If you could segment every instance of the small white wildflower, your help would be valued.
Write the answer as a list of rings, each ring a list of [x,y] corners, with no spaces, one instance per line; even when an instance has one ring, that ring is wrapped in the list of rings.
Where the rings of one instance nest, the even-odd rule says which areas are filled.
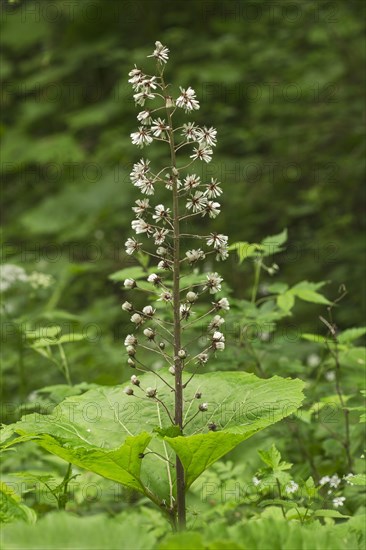
[[[194,213],[203,211],[207,204],[207,199],[203,192],[199,191],[196,191],[194,195],[192,196],[187,200],[186,207],[189,211],[191,208]]]
[[[136,375],[132,375],[130,379],[132,384],[138,386],[140,385],[140,381],[137,377]]]
[[[150,305],[146,306],[145,306],[142,311],[144,315],[148,317],[152,317],[155,313],[156,310]]]
[[[169,230],[167,229],[156,229],[153,235],[155,245],[160,245],[164,243],[165,239],[169,232]]]
[[[0,291],[2,292],[7,290],[17,282],[28,282],[28,277],[24,269],[14,264],[2,264],[0,267]]]
[[[219,331],[215,331],[212,337],[212,346],[214,350],[224,351],[225,347],[225,338],[223,334]]]
[[[170,208],[166,208],[163,204],[160,204],[155,207],[155,214],[153,214],[152,218],[158,222],[161,221],[165,221],[165,220],[170,218]]]
[[[351,481],[354,476],[354,474],[350,473],[348,474],[343,477],[347,484],[351,485],[355,485]]]
[[[310,367],[316,367],[320,364],[321,360],[321,359],[318,354],[314,353],[311,353],[307,358],[307,365]]]
[[[197,139],[197,132],[199,128],[197,127],[195,123],[191,122],[188,122],[190,123],[183,124],[183,130],[181,134],[181,135],[185,137],[187,141],[193,140],[193,141]]]
[[[153,284],[157,286],[161,283],[161,277],[154,273],[153,273],[149,275],[147,279],[148,282]]]
[[[218,275],[218,273],[214,272],[216,273],[211,273],[206,275],[207,281],[204,288],[205,289],[209,289],[210,294],[213,294],[220,291],[221,289],[221,283],[224,279]]]
[[[168,369],[171,374],[174,375],[175,375],[175,368],[174,366],[170,366],[172,367],[168,367],[170,368]]]
[[[216,146],[217,138],[216,139],[217,131],[217,130],[212,127],[208,128],[204,126],[203,128],[198,129],[196,134],[196,138],[199,143],[202,143],[211,147]]]
[[[190,305],[186,304],[181,304],[180,307],[180,315],[183,320],[188,320],[190,316]]]
[[[186,253],[186,259],[187,257],[189,263],[192,264],[200,260],[205,259],[205,253],[200,249],[191,249],[193,250],[188,250]]]
[[[166,291],[162,293],[161,292],[159,300],[157,301],[171,302],[173,298],[172,292]]]
[[[169,131],[169,127],[165,121],[160,118],[156,118],[158,119],[152,121],[151,130],[154,137],[165,137],[166,133]]]
[[[341,496],[339,497],[335,497],[333,500],[333,506],[336,508],[343,506],[346,499],[345,497]]]
[[[139,147],[143,147],[152,143],[153,139],[150,134],[150,132],[146,127],[142,126],[140,126],[137,132],[134,132],[130,134],[131,138],[133,144],[138,146]]]
[[[335,474],[329,479],[329,483],[330,487],[337,488],[341,482],[341,480],[337,474]]]
[[[137,93],[133,95],[134,100],[136,104],[141,106],[144,107],[146,99],[154,99],[155,97],[155,95],[145,90],[142,91]]]
[[[222,324],[225,323],[225,319],[224,319],[219,315],[215,315],[209,324],[208,329],[212,331],[212,330],[216,330],[219,329]]]
[[[151,226],[144,220],[140,218],[136,219],[138,220],[134,220],[130,223],[132,228],[136,233],[137,234],[146,233],[150,233],[151,231]]]
[[[124,344],[126,346],[133,346],[137,345],[138,341],[136,337],[133,335],[127,335],[125,339]]]
[[[196,98],[196,94],[194,90],[190,87],[186,89],[180,87],[181,95],[177,98],[176,103],[177,106],[184,109],[186,113],[190,111],[197,110],[199,109],[199,103]]]
[[[208,354],[206,353],[201,353],[197,355],[197,362],[202,365],[206,364],[208,360]]]
[[[254,486],[256,486],[260,485],[261,481],[255,476],[252,478],[252,482]]]
[[[138,217],[144,215],[148,208],[150,208],[149,199],[139,199],[135,201],[135,204],[138,206],[132,207],[132,209],[136,214]]]
[[[191,291],[189,291],[186,296],[187,301],[191,303],[195,302],[197,300],[198,296],[195,292]]]
[[[211,178],[211,182],[208,184],[206,184],[206,193],[208,198],[215,198],[220,196],[223,192],[220,186],[220,183],[215,180],[217,179]]]
[[[136,239],[132,238],[128,238],[126,242],[125,241],[126,253],[129,255],[131,255],[142,247],[142,243],[137,242]]]
[[[195,174],[191,174],[193,175],[188,175],[184,178],[183,182],[183,186],[186,191],[190,191],[190,190],[199,186],[201,182],[200,181],[200,177]]]
[[[153,340],[155,337],[155,331],[151,328],[149,327],[143,331],[144,335],[150,340]]]
[[[130,71],[128,75],[128,76],[132,77],[127,81],[132,84],[133,89],[136,91],[141,87],[144,79],[145,79],[145,75],[143,73],[139,68],[138,70],[135,64],[135,68]]]
[[[168,53],[169,55],[169,50],[165,45],[164,47],[160,41],[156,41],[155,44],[155,48],[152,54],[146,57],[154,57],[158,62],[162,64],[167,63],[167,62],[169,58]]]
[[[149,169],[150,161],[148,160],[140,159],[140,161],[139,161],[133,165],[133,168],[130,174],[131,181],[135,184],[137,181],[141,179],[141,177],[147,177],[145,176],[149,173],[150,167]]]
[[[131,322],[132,322],[138,326],[142,324],[144,320],[142,316],[140,314],[136,313],[134,313],[131,317]]]
[[[122,305],[122,310],[127,311],[129,312],[133,310],[133,307],[131,303],[127,301],[125,301]]]
[[[330,477],[328,476],[323,476],[319,481],[319,485],[322,486],[326,485],[330,481]]]
[[[336,375],[334,370],[330,370],[325,373],[325,379],[330,382],[332,382],[336,379]]]
[[[151,124],[152,119],[151,118],[151,114],[149,110],[144,110],[137,114],[137,120],[143,125],[147,125]]]
[[[199,404],[199,407],[198,407],[201,412],[204,412],[208,410],[208,403],[203,403]]]
[[[222,310],[226,311],[230,310],[230,307],[229,302],[227,298],[222,298],[216,302],[213,302],[213,304],[218,310],[222,309]]]
[[[135,280],[133,279],[127,278],[129,279],[125,279],[124,283],[124,287],[128,289],[131,289],[137,286]]]
[[[220,213],[220,203],[212,201],[207,201],[202,215],[204,216],[208,214],[210,218],[216,218]]]
[[[195,160],[199,159],[208,163],[212,160],[213,151],[210,147],[202,145],[198,146],[200,147],[194,148],[193,149],[193,154],[189,157]]]
[[[286,493],[289,494],[295,493],[299,488],[299,485],[295,482],[292,479],[287,486],[285,488]]]
[[[147,387],[145,392],[147,397],[152,398],[154,398],[156,396],[157,392],[157,390],[153,388],[149,387]]]

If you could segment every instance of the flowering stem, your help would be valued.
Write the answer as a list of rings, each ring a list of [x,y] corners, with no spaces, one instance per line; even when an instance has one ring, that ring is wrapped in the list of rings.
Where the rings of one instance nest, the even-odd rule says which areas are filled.
[[[180,240],[179,211],[178,192],[176,159],[174,137],[172,126],[172,118],[170,108],[166,108],[169,130],[169,138],[171,162],[173,179],[173,241],[174,245],[173,250],[173,307],[174,329],[174,351],[175,373],[175,423],[183,431],[183,396],[182,373],[182,363],[178,355],[181,345],[180,299]],[[177,506],[178,525],[180,529],[184,529],[186,525],[185,483],[183,466],[177,454],[176,459]],[[162,76],[165,91],[166,87]]]

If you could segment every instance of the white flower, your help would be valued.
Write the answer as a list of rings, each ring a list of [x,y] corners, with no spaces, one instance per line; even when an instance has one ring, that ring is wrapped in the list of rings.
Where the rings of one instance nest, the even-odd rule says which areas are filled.
[[[190,315],[190,305],[188,304],[181,304],[180,307],[180,314],[182,319],[187,321]]]
[[[208,329],[211,330],[215,330],[219,329],[222,324],[225,323],[225,319],[224,319],[219,315],[215,315],[209,324]]]
[[[203,143],[205,145],[211,146],[216,146],[217,138],[216,140],[217,130],[212,127],[208,128],[204,126],[203,128],[198,129],[197,133],[196,134],[196,138],[199,143]]]
[[[205,258],[205,253],[200,249],[193,249],[186,252],[186,256],[190,264],[192,264],[200,260]]]
[[[202,365],[207,363],[208,359],[208,354],[206,353],[201,353],[197,355],[197,362]]]
[[[172,297],[172,293],[168,291],[164,291],[164,292],[160,294],[160,298],[157,300],[160,301],[168,302],[172,301],[173,295]]]
[[[150,305],[146,306],[145,306],[142,311],[144,315],[148,317],[152,317],[154,314],[156,310]]]
[[[215,257],[217,261],[224,260],[226,260],[229,256],[228,248],[226,246],[222,246],[222,247],[216,249],[217,253]]]
[[[161,277],[154,273],[153,273],[149,275],[147,279],[148,282],[153,284],[157,286],[161,283]]]
[[[124,281],[124,287],[130,289],[131,289],[137,286],[135,280],[129,278]]]
[[[136,91],[142,86],[142,83],[145,78],[145,76],[141,70],[137,68],[135,64],[135,68],[130,71],[128,75],[128,76],[132,77],[127,81],[132,84],[133,89]]]
[[[135,234],[147,233],[151,232],[151,227],[147,222],[140,218],[136,219],[138,220],[133,220],[131,223],[132,229],[137,233]]]
[[[336,508],[343,506],[344,502],[345,502],[346,498],[341,496],[342,497],[335,497],[333,500],[333,506]]]
[[[198,146],[200,147],[194,148],[193,149],[193,154],[189,157],[195,160],[197,159],[205,161],[207,163],[209,163],[212,159],[213,152],[211,148],[207,146],[203,145]]]
[[[203,216],[207,214],[208,212],[209,217],[212,218],[216,218],[220,213],[220,203],[212,201],[207,201],[207,202],[204,209]]]
[[[344,476],[343,477],[347,484],[351,485],[355,485],[351,481],[354,476],[354,474],[350,473]]]
[[[334,370],[330,370],[325,373],[325,377],[327,381],[332,382],[336,379],[335,371]]]
[[[208,184],[206,184],[206,193],[208,198],[215,198],[221,195],[223,192],[220,186],[220,184],[215,178],[211,178],[211,182]]]
[[[146,78],[143,80],[142,84],[146,92],[147,91],[156,90],[157,86],[156,82],[155,84],[156,76],[152,76],[154,77]]]
[[[341,480],[337,474],[335,474],[330,478],[329,483],[330,487],[337,488],[339,485],[341,481]]]
[[[319,481],[319,485],[322,486],[323,486],[328,483],[329,483],[330,479],[330,477],[328,476],[323,476]]]
[[[155,44],[155,48],[152,54],[146,57],[152,57],[156,58],[158,62],[162,64],[167,62],[169,58],[168,53],[169,55],[169,49],[166,47],[162,45],[160,41],[156,41]]]
[[[165,121],[160,118],[156,118],[158,119],[152,121],[151,131],[155,137],[159,137],[163,135],[163,137],[168,130],[169,132],[169,127],[166,123]]]
[[[311,353],[307,358],[307,365],[310,367],[316,367],[320,364],[321,360],[321,359],[318,354],[314,353]]]
[[[141,147],[148,145],[152,143],[153,139],[150,134],[150,131],[145,127],[144,126],[140,126],[138,130],[138,132],[134,132],[130,134],[131,138],[133,144],[138,146]]]
[[[214,233],[210,233],[210,234],[206,241],[208,246],[214,245],[212,246],[215,248],[219,248],[223,246],[227,245],[228,239],[226,235]]]
[[[166,174],[165,176],[167,180],[166,186],[165,186],[168,190],[172,190],[174,182],[176,183],[177,188],[178,190],[181,186],[181,181],[171,174]]]
[[[149,160],[140,159],[140,161],[134,164],[133,167],[132,171],[130,174],[131,181],[135,184],[144,176],[144,178],[149,171],[151,169],[149,168],[150,162]]]
[[[136,104],[137,105],[144,106],[147,99],[154,99],[155,97],[155,95],[150,92],[146,91],[148,90],[144,90],[142,91],[137,93],[133,95],[134,100]]]
[[[143,110],[145,111],[141,111],[137,116],[137,119],[140,123],[144,125],[148,125],[151,124],[151,115],[149,110]]]
[[[138,205],[134,207],[132,207],[132,210],[136,213],[137,217],[144,215],[147,209],[150,208],[149,201],[149,199],[139,199],[134,202]]]
[[[298,490],[299,486],[297,483],[292,480],[291,480],[287,486],[285,488],[286,493],[289,494],[295,493]]]
[[[124,344],[126,346],[135,346],[138,342],[137,338],[133,335],[127,335],[125,339]]]
[[[207,199],[203,192],[199,191],[196,191],[194,195],[192,196],[187,200],[186,207],[189,211],[191,208],[194,213],[198,212],[202,212],[202,210],[206,207],[207,201]]]
[[[261,481],[255,476],[252,478],[252,482],[254,486],[256,486],[260,485]]]
[[[142,193],[148,195],[153,195],[155,191],[154,185],[154,181],[153,180],[146,177],[141,177],[135,184],[135,186],[139,188]]]
[[[175,375],[175,368],[174,366],[170,366],[172,367],[168,367],[170,368],[168,369],[171,374],[174,375]]]
[[[141,248],[142,244],[142,243],[137,242],[136,239],[132,238],[128,238],[126,242],[125,241],[126,252],[128,255],[132,255],[133,253]]]
[[[144,335],[150,340],[153,340],[155,337],[155,331],[151,328],[149,327],[143,331]]]
[[[157,251],[156,251],[159,256],[165,256],[168,252],[168,250],[164,247],[161,246],[157,248]]]
[[[209,289],[210,294],[213,294],[220,291],[221,289],[221,283],[224,279],[217,274],[216,272],[214,273],[207,274],[207,281],[205,285],[204,289]]]
[[[196,140],[197,138],[197,133],[199,129],[193,122],[188,122],[190,123],[183,124],[183,130],[181,135],[185,137],[187,141],[192,140]]]
[[[167,270],[171,267],[168,261],[168,260],[165,260],[165,259],[158,262],[158,268],[163,270]]]
[[[1,292],[8,290],[13,285],[18,282],[25,282],[29,279],[24,269],[14,264],[2,264],[0,268],[0,288]]]
[[[155,214],[152,216],[154,220],[158,221],[157,222],[171,218],[170,217],[170,208],[165,208],[164,204],[160,204],[155,207]]]
[[[153,235],[154,241],[154,242],[156,245],[160,245],[164,243],[165,239],[169,232],[169,230],[165,229],[156,229],[156,230]]]
[[[214,350],[224,351],[225,347],[225,338],[223,334],[219,331],[215,331],[212,337],[212,346]]]
[[[200,177],[195,174],[191,174],[193,175],[187,175],[183,182],[184,189],[187,191],[189,191],[194,188],[199,186],[200,184]]]
[[[230,310],[230,307],[229,302],[227,298],[222,298],[216,302],[213,302],[213,304],[216,308],[218,310],[222,309],[222,310],[226,311]]]
[[[180,87],[181,95],[177,98],[176,103],[177,106],[184,109],[186,113],[190,111],[199,109],[199,103],[196,98],[196,94],[194,90],[190,87],[186,89]]]
[[[127,301],[125,301],[122,305],[122,310],[127,311],[132,311],[133,309],[133,307],[131,303]]]
[[[208,403],[201,403],[198,408],[199,408],[200,411],[203,412],[208,410]]]
[[[140,385],[140,382],[136,375],[132,375],[130,379],[132,384],[138,386]]]
[[[137,326],[142,324],[144,320],[142,316],[140,314],[136,313],[134,313],[131,317],[131,322],[137,325]]]

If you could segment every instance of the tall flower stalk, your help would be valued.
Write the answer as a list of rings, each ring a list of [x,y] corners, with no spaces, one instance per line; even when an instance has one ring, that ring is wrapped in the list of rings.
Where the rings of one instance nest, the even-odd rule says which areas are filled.
[[[220,204],[215,200],[223,193],[220,184],[214,177],[207,181],[201,181],[201,177],[189,171],[196,162],[210,163],[216,143],[216,130],[190,122],[178,125],[175,121],[180,115],[194,112],[200,108],[195,92],[191,87],[181,88],[175,99],[171,94],[171,86],[165,83],[164,72],[169,56],[169,49],[157,41],[152,56],[156,61],[156,74],[148,75],[135,66],[129,73],[129,83],[133,86],[135,104],[143,109],[137,115],[140,126],[131,135],[132,143],[141,148],[149,146],[154,142],[162,142],[169,150],[169,164],[158,171],[152,169],[150,160],[143,158],[134,164],[131,174],[131,181],[141,192],[144,197],[137,200],[133,210],[136,216],[131,225],[137,236],[128,238],[125,244],[127,253],[131,254],[140,251],[158,261],[156,273],[152,273],[146,278],[151,288],[132,279],[125,279],[124,288],[146,291],[155,303],[147,305],[139,312],[130,301],[123,304],[122,308],[130,313],[136,331],[144,327],[143,334],[147,341],[143,345],[134,334],[127,335],[125,342],[129,365],[139,371],[152,372],[174,391],[175,403],[174,411],[170,411],[160,398],[155,388],[142,388],[138,377],[134,374],[131,378],[131,385],[124,389],[127,394],[138,398],[155,400],[162,406],[173,425],[178,427],[180,435],[184,435],[184,427],[200,412],[207,410],[207,404],[201,402],[190,418],[186,419],[184,391],[198,370],[205,366],[210,356],[225,348],[225,338],[220,329],[225,320],[219,313],[229,309],[229,302],[225,297],[213,301],[206,312],[200,315],[195,314],[194,307],[203,295],[214,295],[221,291],[222,278],[215,272],[206,272],[197,283],[184,285],[182,272],[185,265],[191,267],[200,261],[206,262],[209,255],[214,254],[217,260],[225,260],[228,255],[228,239],[226,235],[215,233],[200,235],[181,232],[181,221],[199,217],[215,218],[220,212]],[[176,455],[175,470],[176,485],[171,492],[169,512],[180,528],[185,528],[186,516],[184,468],[180,460]],[[138,347],[159,353],[174,379],[174,384],[142,362],[138,351]],[[202,349],[191,351],[185,336],[187,329],[197,322],[207,322],[207,316],[211,317],[206,330],[206,342]],[[170,191],[170,207],[160,203],[153,207],[150,203],[151,197],[158,193],[160,187],[162,194]],[[144,235],[153,242],[156,248],[153,252],[137,240],[139,235]],[[208,250],[187,247],[186,243],[189,238],[200,240]],[[181,162],[182,154],[187,147],[192,148],[187,161]],[[183,371],[190,368],[190,376],[183,384]],[[198,392],[193,399],[205,398]],[[170,465],[167,472],[170,478]],[[208,429],[215,429],[213,424]]]

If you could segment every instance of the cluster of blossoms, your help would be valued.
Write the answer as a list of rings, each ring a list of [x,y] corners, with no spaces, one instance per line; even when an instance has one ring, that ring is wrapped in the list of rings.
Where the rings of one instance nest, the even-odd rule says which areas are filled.
[[[189,167],[197,161],[210,162],[217,142],[217,132],[213,127],[199,126],[192,122],[173,126],[174,114],[196,112],[200,107],[195,91],[190,86],[186,88],[180,87],[176,97],[172,97],[170,89],[165,85],[163,73],[169,57],[169,49],[157,41],[152,56],[157,62],[157,75],[146,74],[136,66],[129,72],[129,82],[132,86],[136,105],[142,108],[137,116],[138,130],[130,134],[132,143],[141,148],[149,145],[156,141],[166,143],[170,148],[171,165],[155,171],[149,159],[142,158],[135,163],[130,174],[131,183],[142,193],[132,208],[135,218],[130,225],[136,235],[126,238],[125,247],[128,256],[141,251],[157,261],[156,273],[150,273],[142,284],[130,278],[124,281],[125,290],[134,289],[146,291],[146,282],[152,286],[148,293],[155,295],[156,301],[173,307],[174,323],[166,322],[166,310],[148,305],[139,310],[126,300],[121,309],[129,313],[135,332],[141,328],[143,342],[132,333],[127,336],[125,342],[129,365],[143,372],[151,370],[137,359],[139,346],[159,352],[172,375],[176,374],[177,358],[182,368],[192,362],[196,369],[206,364],[211,354],[225,349],[225,337],[221,329],[225,321],[220,314],[230,309],[228,298],[220,297],[211,298],[222,290],[222,277],[215,271],[202,275],[202,283],[173,292],[170,275],[185,265],[189,268],[200,261],[205,262],[209,255],[214,255],[216,260],[225,260],[228,256],[228,236],[213,231],[207,235],[181,235],[176,229],[182,221],[196,217],[216,218],[220,213],[221,205],[217,200],[223,193],[220,182],[212,177],[207,181],[201,181],[201,177]],[[211,318],[207,325],[207,344],[204,349],[193,355],[182,345],[178,351],[171,326],[178,322],[182,332],[194,311],[195,304],[204,293],[211,297],[209,311],[188,323],[195,322],[211,314]],[[184,237],[199,239],[201,247],[189,247],[178,256],[174,244],[178,239],[183,242]],[[186,147],[190,147],[189,160],[179,166],[175,155]],[[166,190],[171,191],[171,200],[151,203],[160,188],[166,194]],[[154,251],[146,250],[142,240],[147,237],[154,245]],[[145,391],[146,397],[160,399],[149,387]],[[143,390],[135,375],[131,377],[131,385]],[[208,403],[200,403],[197,413],[207,411]],[[135,395],[133,386],[126,388],[127,395]],[[174,207],[175,200],[181,207]],[[209,430],[216,429],[213,423]]]
[[[54,278],[50,275],[35,271],[28,275],[23,268],[14,264],[2,264],[0,267],[0,291],[3,292],[9,289],[17,283],[28,283],[32,289],[44,289],[50,287],[54,282]]]

